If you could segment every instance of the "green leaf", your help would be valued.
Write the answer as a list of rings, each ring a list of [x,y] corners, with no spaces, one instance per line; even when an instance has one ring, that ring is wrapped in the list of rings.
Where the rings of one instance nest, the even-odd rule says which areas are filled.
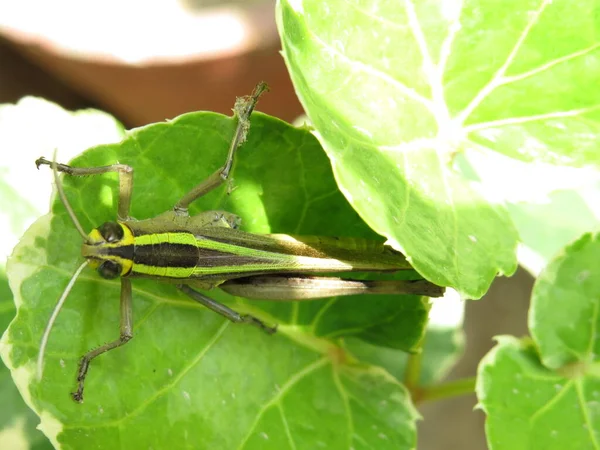
[[[567,248],[548,265],[536,281],[532,295],[532,302],[529,318],[529,326],[533,337],[537,344],[544,365],[552,369],[559,369],[571,364],[582,364],[581,370],[586,371],[586,364],[597,364],[597,357],[600,353],[600,342],[597,337],[597,331],[600,326],[600,258],[600,235],[587,233]]]
[[[529,325],[533,341],[525,340],[521,342],[513,338],[502,338],[497,346],[488,354],[479,367],[477,392],[481,405],[488,415],[487,428],[488,441],[492,450],[501,449],[538,448],[543,449],[584,448],[597,449],[600,445],[600,373],[598,329],[600,325],[600,258],[600,235],[586,234],[569,246],[546,267],[534,285],[529,318]]]
[[[515,337],[499,337],[499,343],[482,361],[478,369],[477,394],[481,406],[487,415],[486,434],[490,450],[525,450],[536,449],[553,450],[576,449],[581,450],[598,448],[600,441],[600,378],[591,376],[565,377],[543,366],[533,345],[519,341]]]
[[[600,74],[600,54],[595,2],[540,1],[396,2],[381,0],[349,1],[279,0],[278,21],[285,59],[298,95],[331,160],[338,184],[360,216],[376,231],[409,256],[418,272],[436,283],[452,286],[468,297],[479,297],[486,291],[496,273],[512,274],[516,268],[515,251],[517,236],[505,208],[487,201],[478,185],[471,183],[456,164],[455,153],[501,154],[524,161],[541,161],[579,166],[600,163],[597,150],[600,110],[600,91],[595,87]]]
[[[74,387],[78,359],[85,351],[117,337],[119,328],[118,285],[86,270],[75,285],[51,335],[42,382],[33,379],[34,363],[41,334],[54,304],[78,263],[81,241],[59,201],[55,200],[52,214],[39,219],[22,240],[9,264],[9,275],[17,293],[18,315],[4,338],[3,358],[10,364],[18,386],[42,416],[42,429],[52,440],[72,449],[93,443],[105,447],[166,447],[176,439],[181,446],[216,448],[349,447],[414,448],[416,414],[403,386],[382,370],[351,359],[336,341],[350,335],[407,350],[413,349],[423,332],[429,306],[420,296],[366,296],[310,302],[251,302],[212,291],[208,294],[242,312],[250,312],[280,327],[273,337],[251,327],[236,326],[181,295],[171,286],[147,280],[134,280],[134,338],[130,343],[93,361],[87,380],[84,405],[74,404],[67,395]],[[234,173],[234,190],[228,197],[225,186],[197,201],[190,213],[221,208],[241,216],[243,229],[249,231],[377,238],[339,193],[327,159],[316,139],[309,133],[258,113],[254,115],[248,141],[239,152]],[[94,147],[72,163],[77,166],[95,166],[121,162],[136,168],[131,215],[146,219],[171,208],[178,198],[223,164],[235,121],[213,113],[191,113],[169,122],[133,130],[121,144]],[[116,217],[117,176],[112,174],[100,177],[64,178],[65,191],[85,230]],[[372,333],[384,324],[397,330],[392,339],[387,330]]]
[[[0,409],[0,448],[32,448],[41,449],[52,448],[49,443],[35,427],[37,423],[37,417],[24,403],[10,375],[10,371],[4,364],[0,364],[0,399],[4,407]],[[12,296],[4,270],[0,268],[0,330],[5,330],[14,316],[16,310],[12,300]]]
[[[600,65],[600,43],[598,39],[597,3],[592,0],[578,2],[542,0],[512,1],[498,2],[471,2],[462,13],[461,24],[465,25],[457,35],[445,77],[447,84],[446,97],[452,111],[458,112],[470,140],[490,149],[517,159],[565,165],[581,166],[591,164],[598,166],[597,137],[600,131],[600,93],[596,88]],[[473,71],[473,61],[480,61]],[[473,35],[483,29],[487,32]]]

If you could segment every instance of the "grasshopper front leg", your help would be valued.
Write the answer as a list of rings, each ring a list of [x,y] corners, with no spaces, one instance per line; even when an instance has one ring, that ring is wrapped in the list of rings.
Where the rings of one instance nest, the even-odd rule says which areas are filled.
[[[131,281],[126,278],[121,278],[120,311],[120,335],[118,339],[103,345],[85,354],[80,361],[77,379],[78,387],[76,391],[71,394],[73,399],[81,404],[83,397],[84,385],[91,361],[98,356],[109,351],[117,348],[125,344],[131,340],[133,336],[132,288]]]
[[[130,209],[133,186],[133,167],[123,164],[115,164],[107,166],[92,167],[82,168],[74,167],[64,164],[56,163],[56,170],[72,176],[80,176],[95,175],[113,172],[119,173],[119,199],[117,213],[118,219],[122,221],[129,220]],[[38,170],[41,165],[47,165],[52,167],[53,162],[48,160],[43,157],[39,157],[35,163]]]

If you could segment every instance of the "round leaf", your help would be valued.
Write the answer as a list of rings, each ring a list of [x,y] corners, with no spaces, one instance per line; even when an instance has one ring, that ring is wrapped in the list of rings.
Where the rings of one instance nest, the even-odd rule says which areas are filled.
[[[561,450],[568,448],[579,449],[597,449],[600,441],[600,379],[596,377],[573,377],[567,378],[542,366],[534,346],[511,337],[501,337],[497,346],[482,360],[478,370],[477,385],[477,395],[481,406],[487,415],[486,426],[486,434],[490,450],[528,450],[532,449]]]
[[[480,298],[496,274],[512,274],[516,268],[515,252],[517,235],[505,208],[487,202],[480,189],[457,170],[455,156],[457,152],[507,155],[515,159],[575,165],[599,164],[597,145],[600,128],[600,92],[597,88],[600,66],[596,2],[540,1],[431,1],[427,2],[279,0],[278,19],[284,55],[297,92],[333,164],[335,176],[347,198],[365,221],[398,248],[405,252],[419,272],[436,283],[452,286],[468,297]]]
[[[536,281],[533,292],[529,320],[529,325],[532,335],[538,346],[542,360],[547,367],[554,369],[561,369],[568,365],[581,365],[580,370],[591,370],[585,366],[592,364],[598,365],[597,357],[600,353],[600,344],[597,331],[600,326],[600,258],[600,235],[588,233],[569,246],[548,265]]]
[[[76,283],[51,335],[42,382],[34,380],[34,362],[45,322],[79,259],[81,241],[59,200],[54,202],[53,213],[33,224],[10,260],[9,271],[18,307],[18,315],[3,338],[3,356],[21,390],[42,418],[42,429],[54,441],[76,449],[93,442],[102,446],[168,446],[175,439],[182,445],[216,448],[303,448],[375,445],[379,448],[414,448],[416,415],[404,388],[384,371],[356,362],[331,340],[351,336],[376,340],[378,344],[409,350],[420,340],[429,307],[419,296],[367,296],[300,303],[250,302],[212,291],[207,294],[241,312],[253,313],[269,323],[279,323],[278,333],[271,337],[252,327],[234,325],[183,296],[171,286],[148,280],[133,280],[134,339],[125,346],[94,359],[87,379],[84,405],[73,404],[67,393],[73,389],[78,358],[87,350],[117,337],[119,328],[119,285],[86,270]],[[308,131],[295,129],[275,119],[255,113],[247,143],[238,153],[231,196],[224,187],[196,201],[190,212],[219,209],[239,214],[243,230],[261,233],[276,232],[377,238],[340,195],[331,174],[329,163],[316,139]],[[170,122],[133,130],[121,144],[95,147],[73,162],[74,166],[96,166],[120,162],[136,168],[131,215],[141,220],[170,209],[179,197],[223,164],[235,121],[213,113],[191,113]],[[116,217],[117,175],[111,174],[102,177],[64,178],[65,191],[84,228],[89,229]],[[390,327],[397,323],[395,336],[369,332],[384,323]],[[408,324],[400,314],[389,316],[395,306],[413,319]]]

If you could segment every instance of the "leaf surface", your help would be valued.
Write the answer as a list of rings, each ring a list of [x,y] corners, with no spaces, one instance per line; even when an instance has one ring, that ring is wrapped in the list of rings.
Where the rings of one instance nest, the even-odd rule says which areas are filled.
[[[596,449],[600,447],[600,372],[598,331],[600,324],[599,314],[600,306],[600,235],[588,233],[566,248],[543,270],[534,287],[528,325],[533,338],[520,341],[515,338],[503,337],[495,348],[487,355],[479,366],[477,392],[480,403],[487,415],[486,430],[490,449],[561,449],[565,448]]]
[[[52,440],[72,449],[95,443],[100,447],[167,446],[175,439],[183,445],[204,448],[316,448],[323,445],[333,448],[414,448],[416,413],[402,384],[378,367],[362,364],[338,346],[339,340],[349,336],[410,351],[421,337],[430,305],[418,296],[362,296],[301,303],[245,301],[214,290],[207,294],[241,312],[249,312],[280,326],[273,337],[251,327],[236,326],[184,297],[174,287],[149,280],[133,280],[134,340],[94,361],[87,378],[84,405],[74,404],[68,394],[74,387],[77,362],[85,351],[117,337],[119,328],[119,282],[105,281],[87,268],[75,285],[51,335],[42,382],[34,381],[34,362],[43,329],[56,300],[79,262],[81,241],[59,200],[54,202],[52,213],[39,219],[28,231],[10,260],[9,271],[18,306],[18,316],[4,336],[3,358],[7,361],[22,392],[29,393],[36,411],[42,416],[42,429]],[[247,144],[240,149],[233,174],[235,190],[228,196],[225,186],[200,199],[190,211],[225,210],[238,214],[246,231],[378,238],[360,219],[338,191],[328,161],[312,134],[255,112]],[[95,147],[73,161],[74,166],[97,166],[120,162],[136,168],[131,214],[140,220],[170,209],[179,197],[223,164],[236,122],[214,113],[190,113],[167,123],[132,130],[122,143]],[[98,177],[64,178],[65,191],[85,230],[116,217],[117,175],[110,174]]]
[[[503,196],[491,200],[461,172],[456,160],[457,153],[501,154],[519,160],[578,166],[600,164],[597,142],[600,129],[600,90],[596,89],[600,71],[600,43],[598,39],[597,2],[590,0],[575,3],[564,0],[442,1],[339,0],[324,2],[316,0],[278,1],[278,23],[285,59],[298,95],[329,156],[340,188],[365,222],[409,257],[414,267],[427,278],[439,284],[451,286],[467,297],[481,298],[497,273],[511,275],[516,268],[517,233],[506,210],[497,203]]]

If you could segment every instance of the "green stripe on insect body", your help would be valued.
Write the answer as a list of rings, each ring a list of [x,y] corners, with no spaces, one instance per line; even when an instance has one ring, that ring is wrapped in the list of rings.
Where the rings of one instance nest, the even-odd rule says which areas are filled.
[[[327,271],[335,272],[352,270],[352,265],[335,259],[300,256],[250,248],[239,245],[225,243],[208,238],[196,236],[191,233],[177,232],[179,233],[156,233],[134,237],[133,265],[131,271],[131,275],[173,278],[201,278],[208,275],[225,274],[237,274],[310,271],[319,272]]]

